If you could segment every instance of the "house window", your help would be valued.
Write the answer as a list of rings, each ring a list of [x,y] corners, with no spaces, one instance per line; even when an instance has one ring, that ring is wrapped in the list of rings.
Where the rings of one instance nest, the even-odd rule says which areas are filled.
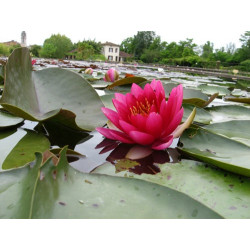
[[[109,52],[113,52],[113,48],[109,48]]]
[[[115,51],[116,54],[118,52],[118,48],[116,48]]]
[[[111,61],[113,61],[113,56],[108,56],[108,60]]]

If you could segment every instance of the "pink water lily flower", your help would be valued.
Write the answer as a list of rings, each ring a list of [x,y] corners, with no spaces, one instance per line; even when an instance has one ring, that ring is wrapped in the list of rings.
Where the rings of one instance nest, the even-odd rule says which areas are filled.
[[[109,82],[113,82],[117,80],[118,80],[119,76],[119,73],[114,69],[112,68],[108,70],[105,75],[104,80],[104,81]]]
[[[195,114],[194,110],[185,123],[179,126],[182,120],[183,114],[182,99],[183,101],[183,89],[182,85],[179,85],[172,90],[167,103],[165,97],[165,92],[161,81],[152,80],[152,82],[145,85],[144,90],[136,84],[132,84],[131,92],[124,95],[116,92],[113,101],[114,106],[118,112],[116,112],[108,108],[102,108],[102,111],[109,120],[108,125],[109,128],[100,127],[95,129],[107,138],[120,141],[124,143],[145,145],[157,150],[162,150],[168,148],[172,143],[174,138],[179,137],[185,128],[186,128],[191,124]]]

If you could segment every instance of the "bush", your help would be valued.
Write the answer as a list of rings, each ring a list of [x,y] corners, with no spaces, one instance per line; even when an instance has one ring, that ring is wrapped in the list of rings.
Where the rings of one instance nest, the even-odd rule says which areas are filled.
[[[3,56],[8,56],[10,54],[9,47],[3,44],[0,44],[0,55]]]
[[[249,59],[247,60],[246,60],[240,63],[240,69],[244,71],[250,71],[250,59]]]

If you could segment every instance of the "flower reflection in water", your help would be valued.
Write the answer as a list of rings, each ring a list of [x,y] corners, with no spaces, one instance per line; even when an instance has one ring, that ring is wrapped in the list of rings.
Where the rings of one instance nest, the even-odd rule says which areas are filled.
[[[150,174],[156,174],[160,172],[160,168],[157,164],[163,164],[169,162],[173,163],[180,161],[180,155],[176,149],[170,148],[164,151],[154,150],[149,147],[138,145],[125,144],[123,143],[105,138],[105,139],[95,147],[102,150],[98,154],[103,154],[111,151],[109,155],[107,156],[106,160],[114,165],[116,169],[116,173],[123,171],[127,171],[132,172],[139,175],[143,173]]]

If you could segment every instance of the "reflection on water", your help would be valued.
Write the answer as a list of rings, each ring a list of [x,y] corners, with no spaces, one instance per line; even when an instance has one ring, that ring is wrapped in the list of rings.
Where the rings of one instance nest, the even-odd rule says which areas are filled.
[[[110,162],[116,168],[116,172],[124,171],[127,170],[134,173],[139,174],[145,173],[150,174],[155,174],[160,172],[160,167],[159,169],[158,164],[162,164],[168,162],[174,163],[180,161],[180,155],[177,150],[178,149],[170,148],[165,151],[161,151],[153,150],[143,146],[120,143],[116,141],[105,139],[97,132],[90,133],[93,137],[84,143],[78,144],[74,150],[86,156],[76,161],[70,163],[71,166],[78,170],[82,172],[91,172],[97,167],[101,165],[106,162]]]

